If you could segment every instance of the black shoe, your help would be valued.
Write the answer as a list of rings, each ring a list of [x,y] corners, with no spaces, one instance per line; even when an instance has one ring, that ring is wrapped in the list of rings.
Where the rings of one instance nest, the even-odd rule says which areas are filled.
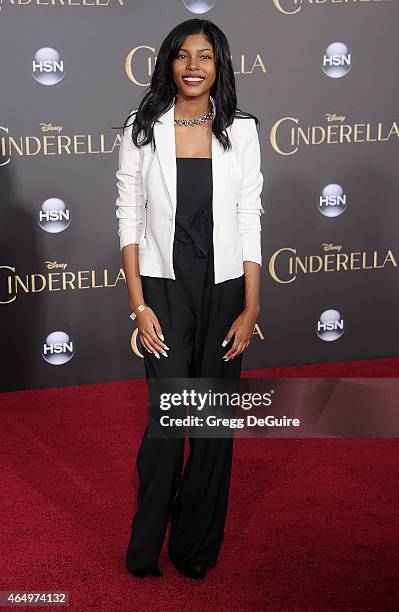
[[[157,566],[153,566],[153,567],[145,569],[140,569],[132,570],[128,568],[127,568],[129,572],[133,574],[136,578],[144,578],[148,575],[150,575],[154,577],[160,577],[164,575],[162,573]]]
[[[201,560],[193,563],[188,563],[184,564],[182,571],[183,575],[190,578],[195,579],[202,579],[206,577],[208,565],[206,560]]]

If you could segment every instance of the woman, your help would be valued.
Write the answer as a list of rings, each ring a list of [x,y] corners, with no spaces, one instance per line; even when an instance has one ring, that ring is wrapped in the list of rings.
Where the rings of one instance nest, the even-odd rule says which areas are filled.
[[[161,44],[150,87],[137,110],[130,113],[123,127],[127,128],[130,115],[136,115],[130,130],[124,129],[119,156],[117,209],[118,232],[131,308],[143,349],[146,378],[206,377],[240,379],[243,352],[250,343],[259,310],[260,269],[262,265],[260,234],[262,176],[257,128],[258,119],[237,109],[234,75],[227,38],[217,26],[207,20],[191,19],[176,26]],[[204,578],[208,568],[215,566],[224,536],[232,461],[233,438],[190,438],[190,452],[183,474],[184,438],[173,439],[148,437],[148,424],[137,455],[139,487],[130,540],[126,555],[126,568],[136,577],[161,576],[158,561],[171,515],[168,555],[176,569],[186,576],[196,579]]]

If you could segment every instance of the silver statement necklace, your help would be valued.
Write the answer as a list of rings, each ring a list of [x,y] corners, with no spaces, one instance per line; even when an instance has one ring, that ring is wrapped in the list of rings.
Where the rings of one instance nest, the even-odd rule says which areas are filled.
[[[185,125],[189,126],[201,124],[207,121],[213,117],[214,115],[214,104],[212,100],[211,101],[211,110],[209,111],[205,114],[197,118],[191,119],[179,118],[175,118],[174,120],[174,124],[177,125]]]

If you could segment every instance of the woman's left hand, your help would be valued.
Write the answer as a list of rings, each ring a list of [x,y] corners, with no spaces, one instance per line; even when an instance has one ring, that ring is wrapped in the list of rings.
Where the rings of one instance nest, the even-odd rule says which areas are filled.
[[[251,341],[253,336],[254,328],[259,312],[259,308],[245,308],[234,321],[224,339],[224,343],[227,344],[234,334],[234,340],[232,346],[222,358],[226,361],[232,359],[241,353],[247,348]]]

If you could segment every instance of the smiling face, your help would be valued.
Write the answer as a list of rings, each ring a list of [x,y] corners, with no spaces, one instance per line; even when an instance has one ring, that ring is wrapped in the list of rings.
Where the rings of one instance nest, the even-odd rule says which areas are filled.
[[[174,80],[179,92],[186,96],[198,96],[209,91],[216,79],[216,71],[214,51],[213,47],[209,41],[201,34],[192,34],[187,37],[179,50],[178,55],[172,62],[172,71]]]

